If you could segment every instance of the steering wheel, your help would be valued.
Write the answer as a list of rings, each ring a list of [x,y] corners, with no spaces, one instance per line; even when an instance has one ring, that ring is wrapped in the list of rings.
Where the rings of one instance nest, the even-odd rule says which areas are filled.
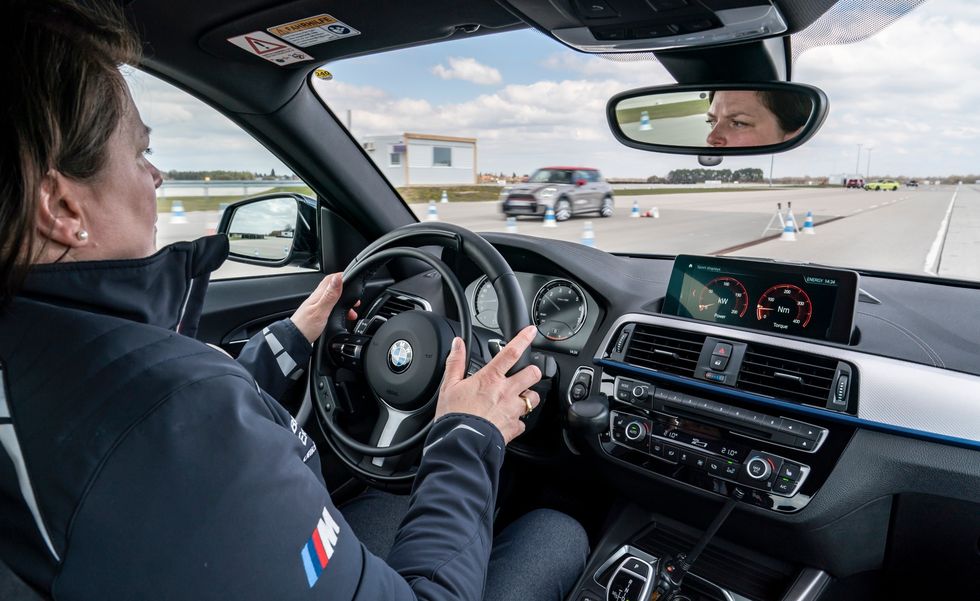
[[[443,223],[416,223],[399,228],[380,238],[355,257],[344,271],[344,292],[329,318],[324,332],[318,341],[311,372],[317,416],[328,444],[348,468],[368,482],[392,485],[409,484],[415,476],[413,455],[405,455],[422,444],[430,429],[447,356],[453,339],[457,334],[464,340],[472,364],[473,358],[471,313],[462,287],[453,273],[442,261],[414,247],[436,245],[452,248],[467,257],[488,277],[499,299],[498,322],[505,339],[509,340],[530,323],[526,303],[513,271],[497,250],[479,235],[459,226]],[[391,317],[370,336],[349,333],[346,321],[347,310],[379,268],[389,261],[399,257],[415,259],[426,263],[438,272],[454,300],[460,319],[458,324],[440,315],[425,311],[407,311]],[[343,368],[365,383],[379,411],[367,442],[358,441],[335,419],[341,411],[333,377]],[[518,370],[530,362],[526,355],[513,369]]]

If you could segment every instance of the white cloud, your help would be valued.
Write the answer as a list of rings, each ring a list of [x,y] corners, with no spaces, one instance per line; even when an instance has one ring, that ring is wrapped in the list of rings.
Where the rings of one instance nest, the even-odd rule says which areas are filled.
[[[449,68],[439,63],[432,68],[433,73],[444,80],[457,79],[483,85],[493,85],[498,84],[503,80],[500,72],[495,68],[479,63],[475,58],[448,57]]]

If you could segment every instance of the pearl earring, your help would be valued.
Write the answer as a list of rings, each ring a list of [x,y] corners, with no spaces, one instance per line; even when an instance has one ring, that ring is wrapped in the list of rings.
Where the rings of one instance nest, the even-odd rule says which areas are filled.
[[[85,230],[80,230],[75,234],[78,240],[83,241],[87,240],[89,236],[88,232]]]

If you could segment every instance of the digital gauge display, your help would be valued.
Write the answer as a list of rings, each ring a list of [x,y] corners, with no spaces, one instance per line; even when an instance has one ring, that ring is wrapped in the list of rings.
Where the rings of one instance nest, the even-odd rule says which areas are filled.
[[[853,271],[806,265],[735,259],[679,255],[675,261],[663,309],[663,313],[709,322],[843,343],[850,341],[858,290],[858,274]]]

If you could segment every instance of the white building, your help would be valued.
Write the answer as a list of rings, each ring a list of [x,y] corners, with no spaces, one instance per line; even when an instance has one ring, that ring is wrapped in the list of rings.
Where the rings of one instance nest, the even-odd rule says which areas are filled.
[[[411,133],[405,133],[400,135],[382,136],[367,136],[363,138],[362,145],[367,153],[394,186],[424,185],[477,184],[476,149],[476,139]]]

